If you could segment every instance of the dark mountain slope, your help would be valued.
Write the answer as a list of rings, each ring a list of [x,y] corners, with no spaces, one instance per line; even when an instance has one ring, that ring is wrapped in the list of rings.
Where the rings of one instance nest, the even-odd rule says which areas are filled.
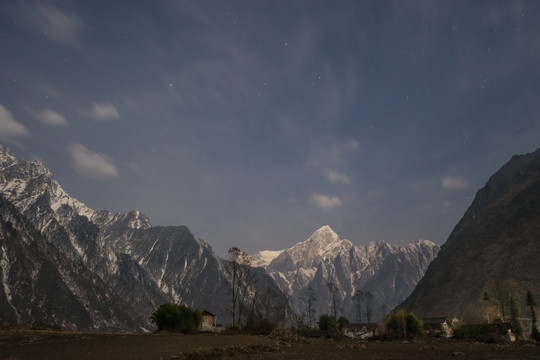
[[[473,202],[442,247],[436,259],[432,262],[423,278],[412,293],[401,306],[425,317],[448,315],[466,319],[477,319],[485,316],[486,312],[496,311],[493,296],[495,288],[500,288],[512,296],[521,304],[527,289],[540,296],[540,149],[533,153],[514,157],[489,179],[484,188],[479,190]],[[484,291],[491,295],[491,301],[483,300]]]

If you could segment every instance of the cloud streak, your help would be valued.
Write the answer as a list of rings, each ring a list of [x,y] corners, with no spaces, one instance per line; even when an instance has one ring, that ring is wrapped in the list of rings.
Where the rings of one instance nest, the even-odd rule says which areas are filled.
[[[323,194],[313,194],[310,198],[311,202],[316,206],[324,210],[330,210],[334,208],[338,207],[342,205],[342,201],[339,197]]]
[[[36,119],[42,123],[51,126],[59,127],[68,125],[68,121],[59,113],[51,109],[47,108],[44,108],[36,112],[32,112]]]
[[[94,180],[107,180],[119,177],[119,173],[112,159],[108,156],[94,152],[83,146],[77,143],[72,143],[68,148],[72,161],[72,167],[80,176]]]
[[[350,177],[345,174],[335,171],[331,170],[327,170],[325,175],[327,180],[331,183],[338,184],[344,184],[348,185],[352,183]]]
[[[93,117],[98,120],[108,121],[111,120],[116,120],[120,119],[120,113],[114,105],[110,103],[94,103],[91,112]]]
[[[50,5],[42,4],[38,4],[36,7],[36,25],[50,38],[58,42],[71,44],[79,42],[80,34],[85,27],[85,25],[79,17],[73,14],[62,11],[59,9]]]
[[[28,131],[21,123],[17,122],[15,118],[9,110],[2,105],[0,105],[0,140],[9,140],[11,137],[24,136],[28,134]]]
[[[444,176],[441,182],[441,185],[443,189],[455,190],[459,190],[468,188],[470,186],[470,182],[464,178],[462,177],[448,176]]]

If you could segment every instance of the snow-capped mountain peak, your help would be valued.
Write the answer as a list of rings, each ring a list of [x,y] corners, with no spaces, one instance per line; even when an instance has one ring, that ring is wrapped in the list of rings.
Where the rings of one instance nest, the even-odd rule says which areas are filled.
[[[288,251],[292,259],[295,263],[299,262],[303,262],[307,259],[319,260],[313,258],[316,257],[322,259],[333,258],[341,251],[350,249],[353,245],[349,240],[342,239],[332,230],[330,226],[326,225],[317,230],[305,241],[297,244],[292,247]],[[312,264],[315,266],[318,264]]]
[[[326,225],[320,228],[313,233],[304,243],[316,243],[319,245],[327,246],[335,242],[340,240],[338,235],[332,230],[330,226]]]
[[[8,306],[2,315],[0,323],[13,325],[46,324],[59,324],[62,328],[90,330],[135,330],[150,327],[149,315],[159,304],[169,302],[189,304],[211,309],[222,316],[226,314],[227,278],[224,273],[222,260],[214,254],[210,246],[194,236],[186,226],[165,226],[153,227],[145,215],[136,210],[125,214],[112,214],[106,210],[94,210],[67,194],[42,162],[18,159],[6,148],[0,145],[0,274],[0,298],[7,299]],[[54,299],[62,299],[61,304]]]
[[[273,250],[264,250],[257,253],[252,256],[252,266],[257,267],[265,267],[267,266],[285,250],[271,251]]]
[[[305,310],[306,290],[310,289],[313,297],[318,299],[315,311],[321,314],[328,311],[327,305],[329,301],[328,284],[332,283],[338,289],[343,313],[352,318],[356,312],[352,297],[356,291],[371,292],[377,305],[395,306],[410,292],[440,248],[430,241],[423,240],[401,247],[394,246],[382,241],[369,243],[365,246],[354,246],[350,240],[340,239],[330,226],[326,225],[317,230],[306,240],[284,250],[278,251],[263,251],[254,255],[256,265],[265,268],[284,292],[288,293],[295,308],[301,313]]]
[[[8,148],[0,146],[0,190],[21,209],[26,210],[39,198],[45,196],[48,200],[50,208],[56,214],[62,206],[66,205],[71,208],[80,215],[92,219],[96,212],[81,202],[69,196],[56,181],[48,168],[40,161],[26,161],[17,159]]]
[[[5,167],[11,165],[14,161],[15,163],[16,159],[9,149],[1,145],[0,146],[0,170],[1,170]]]

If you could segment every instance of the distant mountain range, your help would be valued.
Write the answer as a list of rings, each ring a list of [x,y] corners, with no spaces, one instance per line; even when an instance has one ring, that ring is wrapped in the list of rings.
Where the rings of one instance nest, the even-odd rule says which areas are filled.
[[[70,329],[117,331],[151,329],[149,316],[163,302],[182,303],[224,315],[228,304],[228,281],[225,274],[223,261],[215,255],[210,246],[194,236],[186,226],[152,227],[148,218],[136,210],[126,214],[112,214],[107,211],[95,211],[66,194],[42,162],[18,160],[7,148],[0,146],[0,313],[0,324],[58,325]]]
[[[306,241],[298,243],[289,249],[278,251],[262,251],[254,254],[254,265],[265,268],[278,285],[290,298],[293,308],[300,314],[305,314],[308,310],[308,297],[314,300],[311,305],[315,318],[323,314],[332,314],[335,307],[339,315],[344,315],[353,322],[360,316],[366,321],[368,317],[366,311],[366,293],[372,295],[369,306],[370,320],[376,321],[381,312],[387,313],[408,296],[422,277],[429,264],[437,254],[439,246],[430,241],[424,240],[402,247],[394,246],[384,242],[371,243],[366,246],[355,246],[348,240],[342,239],[328,226],[323,226],[312,234]],[[364,299],[357,298],[360,302],[353,298],[357,292],[364,294]],[[357,312],[360,304],[361,314]]]
[[[27,161],[16,158],[7,148],[0,146],[0,325],[57,325],[66,329],[112,331],[142,331],[153,329],[148,316],[163,302],[173,302],[211,311],[224,323],[230,318],[230,279],[225,269],[227,261],[216,256],[210,246],[195,236],[184,226],[153,227],[147,217],[138,211],[121,214],[93,210],[68,195],[55,180],[49,170],[40,161]],[[364,294],[362,311],[363,321],[367,320],[366,304],[369,292],[370,317],[373,322],[381,311],[389,311],[409,295],[439,250],[437,245],[424,239],[401,248],[382,242],[356,247],[350,241],[341,239],[327,225],[317,230],[309,239],[283,251],[266,251],[255,254],[253,262],[256,281],[251,293],[252,304],[273,302],[272,312],[297,313],[296,320],[305,315],[307,292],[313,301],[313,316],[332,312],[332,298],[336,311],[352,320],[357,319],[359,303],[352,298],[357,293]],[[289,311],[286,298],[295,311]],[[333,285],[333,291],[329,291],[328,283]]]
[[[523,314],[527,314],[525,295],[528,289],[536,299],[540,298],[540,149],[533,153],[515,156],[490,178],[484,187],[478,191],[474,200],[454,229],[412,294],[400,305],[424,317],[454,316],[466,321],[475,321],[502,316],[500,304],[505,304],[507,317],[510,298],[514,299]]]

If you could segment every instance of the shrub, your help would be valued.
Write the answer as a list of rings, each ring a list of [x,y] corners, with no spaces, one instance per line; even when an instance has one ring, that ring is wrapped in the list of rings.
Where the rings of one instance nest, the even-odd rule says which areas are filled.
[[[395,312],[391,314],[386,323],[386,327],[391,337],[397,337],[401,338],[422,336],[424,335],[423,324],[422,320],[412,313],[406,313],[404,310],[400,309]]]
[[[340,316],[338,320],[337,319],[337,324],[340,331],[344,328],[343,327],[349,324],[349,320],[345,317],[344,316]]]
[[[422,320],[412,313],[408,313],[406,317],[406,322],[407,332],[413,335],[414,336],[423,336],[424,334],[423,324]]]
[[[152,315],[150,318],[156,325],[160,331],[165,330],[187,333],[191,333],[198,330],[202,322],[202,314],[199,310],[195,310],[183,305],[179,305],[167,303],[159,306],[157,310]]]
[[[474,340],[487,342],[491,342],[504,337],[506,333],[504,324],[500,321],[495,321],[494,323],[490,324],[486,322],[475,324],[463,324],[459,326],[453,330],[454,338],[458,340]]]
[[[333,316],[324,314],[319,317],[318,326],[319,326],[319,330],[324,331],[334,331],[338,329],[338,323],[335,317]]]

